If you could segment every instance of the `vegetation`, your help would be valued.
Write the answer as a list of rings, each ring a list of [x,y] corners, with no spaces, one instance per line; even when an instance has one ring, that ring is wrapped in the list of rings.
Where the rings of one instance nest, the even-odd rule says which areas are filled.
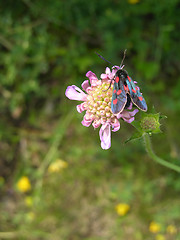
[[[80,85],[86,78],[86,72],[90,70],[99,77],[107,65],[93,52],[97,51],[114,64],[120,65],[124,49],[128,49],[125,61],[126,69],[133,80],[137,80],[147,101],[149,113],[154,109],[168,118],[160,121],[162,133],[151,135],[153,149],[158,156],[171,163],[180,166],[179,140],[180,124],[180,84],[179,69],[180,57],[179,46],[180,34],[178,30],[180,26],[179,18],[180,10],[178,0],[156,2],[152,0],[101,1],[63,0],[45,1],[16,0],[16,4],[11,0],[0,2],[0,92],[1,96],[0,109],[0,239],[37,240],[43,239],[80,240],[118,239],[137,240],[171,240],[180,239],[179,223],[180,219],[180,179],[178,173],[155,162],[148,156],[142,139],[125,143],[132,135],[135,129],[121,119],[121,129],[112,135],[112,147],[108,150],[101,150],[98,131],[81,125],[83,114],[77,113],[75,103],[65,98],[65,91],[68,85]],[[138,121],[143,116],[138,112],[135,117]]]

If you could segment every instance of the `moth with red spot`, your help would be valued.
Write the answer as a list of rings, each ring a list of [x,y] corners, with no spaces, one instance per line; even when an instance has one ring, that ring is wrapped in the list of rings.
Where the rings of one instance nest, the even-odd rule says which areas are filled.
[[[125,50],[123,59],[121,63],[120,67],[113,67],[117,69],[116,75],[115,73],[115,78],[112,80],[108,89],[111,87],[112,81],[114,81],[112,97],[111,105],[111,109],[114,114],[116,114],[121,113],[124,109],[125,108],[129,108],[131,100],[134,105],[136,105],[140,110],[145,111],[147,111],[147,104],[140,91],[139,88],[130,77],[127,72],[127,71],[123,69],[125,67],[122,64],[124,60],[125,56],[126,50]],[[109,63],[111,63],[110,62],[103,58],[101,55],[97,54],[101,58]]]

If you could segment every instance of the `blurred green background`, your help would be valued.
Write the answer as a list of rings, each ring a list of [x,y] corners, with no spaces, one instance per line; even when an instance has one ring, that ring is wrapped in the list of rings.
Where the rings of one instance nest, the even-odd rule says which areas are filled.
[[[116,65],[120,64],[124,49],[128,49],[125,61],[126,69],[134,80],[137,80],[150,109],[154,106],[157,111],[168,117],[161,125],[162,134],[152,136],[154,151],[166,160],[180,165],[179,141],[180,123],[180,53],[179,48],[180,32],[180,4],[178,0],[147,1],[139,0],[108,1],[58,0],[35,1],[27,0],[8,0],[0,2],[0,115],[0,239],[27,239],[38,240],[42,239],[65,240],[116,240],[120,239],[135,240],[147,239],[166,240],[180,239],[180,178],[178,173],[158,165],[147,156],[142,140],[124,144],[125,140],[130,137],[134,130],[132,126],[121,121],[121,129],[112,135],[112,147],[107,151],[101,149],[98,130],[94,131],[92,126],[88,128],[81,125],[83,114],[76,113],[76,103],[65,98],[66,86],[74,84],[80,87],[87,71],[91,70],[99,76],[108,65],[93,52],[98,52]],[[139,112],[135,119],[141,118]]]

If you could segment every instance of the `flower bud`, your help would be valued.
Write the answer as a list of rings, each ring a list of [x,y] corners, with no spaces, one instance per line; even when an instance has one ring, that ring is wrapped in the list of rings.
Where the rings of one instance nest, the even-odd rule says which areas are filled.
[[[146,116],[142,118],[141,122],[140,123],[141,127],[144,132],[151,133],[155,133],[160,132],[159,114],[159,113],[157,114],[146,114]]]

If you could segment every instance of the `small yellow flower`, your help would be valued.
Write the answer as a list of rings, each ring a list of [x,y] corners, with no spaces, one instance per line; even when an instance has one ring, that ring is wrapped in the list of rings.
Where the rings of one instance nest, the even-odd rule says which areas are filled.
[[[141,0],[128,0],[128,3],[133,4],[135,4],[139,2]]]
[[[155,238],[157,240],[165,240],[165,239],[164,235],[160,234],[157,234]]]
[[[31,184],[28,177],[24,176],[22,176],[18,181],[16,187],[17,185],[17,189],[21,192],[27,192],[31,190]]]
[[[33,205],[33,201],[31,196],[27,196],[25,199],[25,202],[26,206],[31,207]]]
[[[57,159],[57,160],[49,165],[48,170],[49,173],[59,172],[64,169],[68,167],[68,163],[60,159]]]
[[[122,216],[126,215],[129,210],[130,210],[130,206],[128,204],[124,203],[120,203],[118,204],[117,204],[115,208],[116,208],[116,211],[118,215]]]
[[[177,233],[177,229],[176,226],[172,225],[168,225],[166,230],[167,230],[168,233],[172,234],[176,234]]]
[[[161,229],[161,225],[159,223],[152,221],[149,226],[149,231],[153,233],[158,233]]]

